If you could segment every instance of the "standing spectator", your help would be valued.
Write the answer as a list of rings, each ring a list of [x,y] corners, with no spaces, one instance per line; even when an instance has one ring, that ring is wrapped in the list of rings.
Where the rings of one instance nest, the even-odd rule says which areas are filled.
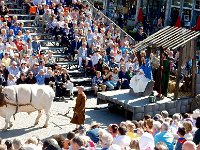
[[[183,122],[183,126],[185,129],[186,133],[184,137],[187,141],[192,141],[193,140],[193,136],[191,132],[192,132],[192,127],[193,129],[192,123],[189,121],[185,121]]]
[[[170,130],[170,126],[169,123],[165,122],[164,122],[161,127],[161,132],[155,135],[154,140],[155,140],[155,144],[160,143],[158,142],[162,142],[166,144],[169,149],[169,150],[173,150],[174,148],[174,138],[172,134],[169,130]]]

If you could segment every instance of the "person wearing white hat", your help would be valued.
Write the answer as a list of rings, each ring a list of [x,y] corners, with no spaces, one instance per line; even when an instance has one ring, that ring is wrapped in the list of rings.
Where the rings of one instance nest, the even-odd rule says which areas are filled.
[[[135,94],[136,93],[144,92],[148,83],[150,80],[151,79],[146,78],[144,74],[144,71],[141,69],[140,69],[138,74],[132,77],[130,81],[130,86],[133,90]]]
[[[8,69],[9,73],[13,75],[14,75],[15,78],[18,78],[20,74],[19,67],[18,67],[16,62],[14,61],[13,60],[12,64]]]

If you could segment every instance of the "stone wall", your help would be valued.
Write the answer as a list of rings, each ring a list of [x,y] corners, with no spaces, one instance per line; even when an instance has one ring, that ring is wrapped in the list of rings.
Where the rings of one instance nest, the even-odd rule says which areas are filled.
[[[153,103],[145,106],[139,107],[134,107],[132,112],[133,112],[132,120],[138,120],[143,119],[144,115],[147,114],[151,114],[149,115],[154,116],[156,114],[161,114],[159,113],[163,110],[167,110],[169,113],[169,115],[172,115],[176,113],[182,113],[191,112],[190,107],[192,100],[192,98],[187,98],[183,99],[180,99],[176,101],[172,101],[164,103]]]

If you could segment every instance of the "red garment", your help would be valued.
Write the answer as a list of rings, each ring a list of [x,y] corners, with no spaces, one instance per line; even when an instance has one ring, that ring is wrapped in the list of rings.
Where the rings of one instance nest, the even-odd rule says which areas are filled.
[[[19,52],[20,51],[23,49],[23,45],[21,41],[15,41],[16,46]]]
[[[175,26],[176,27],[180,28],[181,26],[181,20],[180,16],[178,16]]]

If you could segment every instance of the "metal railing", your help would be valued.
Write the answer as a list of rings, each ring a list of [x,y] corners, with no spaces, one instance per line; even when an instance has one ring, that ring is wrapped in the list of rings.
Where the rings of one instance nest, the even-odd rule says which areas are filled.
[[[109,18],[102,12],[96,8],[95,7],[90,1],[92,0],[82,0],[82,2],[87,4],[89,5],[92,12],[93,17],[97,15],[102,16],[104,19],[106,24],[109,25],[107,24],[112,23],[113,25],[116,29],[117,30],[121,32],[121,38],[125,36],[125,35],[127,36],[130,43],[130,44],[135,45],[136,42],[135,41],[130,35],[121,28],[113,21]]]

